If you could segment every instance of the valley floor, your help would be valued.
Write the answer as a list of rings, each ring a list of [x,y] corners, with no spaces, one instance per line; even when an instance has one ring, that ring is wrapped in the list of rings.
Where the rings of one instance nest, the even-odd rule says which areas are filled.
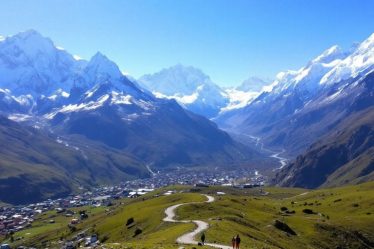
[[[15,233],[12,242],[10,238],[3,238],[3,243],[10,243],[13,248],[22,245],[40,248],[60,248],[69,241],[83,246],[85,240],[80,239],[96,234],[101,242],[101,248],[131,248],[135,249],[162,248],[193,248],[197,245],[184,245],[178,244],[189,233],[196,229],[196,225],[189,222],[169,222],[176,220],[197,220],[210,226],[205,232],[207,243],[229,245],[233,236],[239,233],[242,239],[241,249],[280,248],[298,249],[303,248],[374,248],[374,181],[364,184],[339,188],[312,190],[285,188],[265,188],[239,189],[228,187],[212,186],[205,188],[182,186],[173,186],[157,190],[142,197],[131,199],[122,199],[115,201],[110,207],[83,207],[71,209],[75,214],[71,217],[67,217],[66,213],[47,212],[40,215],[28,229]],[[80,210],[85,210],[88,215],[88,219],[78,220],[77,224],[71,224],[73,217],[79,218]],[[206,202],[206,195],[212,196],[214,202]],[[195,240],[201,237],[196,232]],[[164,211],[169,209],[168,216]],[[178,204],[189,203],[185,205]]]

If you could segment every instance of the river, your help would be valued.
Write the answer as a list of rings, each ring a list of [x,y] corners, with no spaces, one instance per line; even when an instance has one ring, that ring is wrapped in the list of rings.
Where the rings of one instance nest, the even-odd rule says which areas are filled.
[[[225,130],[226,132],[239,136],[243,136],[249,138],[252,142],[249,143],[251,144],[255,144],[255,147],[259,147],[259,149],[266,152],[270,154],[269,157],[273,158],[279,161],[279,167],[278,167],[273,170],[278,170],[284,168],[282,167],[286,166],[289,160],[287,158],[280,156],[285,153],[285,150],[279,151],[274,151],[269,149],[264,146],[263,142],[261,142],[261,139],[262,138],[251,135],[243,133],[238,133],[234,131],[230,130]]]

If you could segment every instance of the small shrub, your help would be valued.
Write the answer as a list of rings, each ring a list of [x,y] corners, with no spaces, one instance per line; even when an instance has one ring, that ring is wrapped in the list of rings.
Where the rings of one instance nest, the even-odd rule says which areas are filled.
[[[134,233],[134,236],[132,237],[135,237],[141,234],[142,233],[142,229],[138,228],[137,228]]]
[[[312,211],[314,210],[308,209],[303,209],[302,212],[306,214],[314,214],[316,213]]]
[[[287,211],[288,209],[288,208],[283,206],[283,207],[280,208],[282,212],[283,211]]]
[[[109,236],[106,235],[104,236],[103,237],[100,241],[102,242],[100,243],[103,243],[109,239]]]
[[[134,223],[134,218],[132,217],[128,219],[126,223],[126,226],[128,226],[133,223]]]
[[[68,224],[68,227],[71,233],[73,233],[77,231],[77,229],[74,225]]]
[[[278,220],[275,220],[274,226],[278,229],[283,231],[287,233],[292,235],[296,235],[296,232],[292,229],[285,223]]]

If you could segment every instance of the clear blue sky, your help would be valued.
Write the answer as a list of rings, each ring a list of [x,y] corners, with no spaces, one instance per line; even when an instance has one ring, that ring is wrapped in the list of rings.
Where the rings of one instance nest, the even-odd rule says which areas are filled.
[[[374,32],[374,0],[368,0],[267,0],[247,1],[233,0],[134,0],[130,1],[110,0],[1,0],[0,5],[0,35],[8,35],[32,28],[53,39],[56,44],[63,47],[72,53],[88,59],[97,51],[101,51],[118,64],[122,70],[136,77],[179,63],[198,67],[210,75],[213,80],[221,85],[235,85],[251,75],[273,78],[278,71],[289,69],[297,69],[328,47],[337,44],[348,49],[353,42],[361,41]]]

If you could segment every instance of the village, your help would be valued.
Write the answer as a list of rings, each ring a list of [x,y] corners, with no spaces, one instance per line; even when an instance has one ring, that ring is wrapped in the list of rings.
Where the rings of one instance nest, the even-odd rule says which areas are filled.
[[[71,225],[78,223],[80,219],[84,219],[86,215],[84,212],[79,214],[79,219],[76,218],[76,214],[69,208],[88,206],[96,207],[105,206],[111,206],[113,201],[122,198],[137,198],[158,188],[174,185],[193,185],[202,187],[206,187],[210,185],[232,186],[240,188],[253,187],[264,185],[266,179],[257,172],[245,170],[230,171],[214,170],[204,172],[175,168],[177,169],[161,171],[152,174],[151,178],[127,181],[115,186],[105,186],[91,189],[76,195],[70,195],[66,197],[53,200],[49,199],[38,203],[18,206],[6,206],[0,207],[0,235],[13,240],[13,233],[32,226],[34,219],[39,215],[45,212],[53,210],[57,213],[64,213],[66,217],[71,217]],[[80,239],[85,239],[85,244],[90,245],[98,243],[97,239],[94,234],[86,238],[82,235]],[[4,243],[0,248],[5,249],[10,248]],[[164,194],[172,194],[173,190]],[[54,220],[50,220],[49,223],[54,223]],[[64,247],[69,248],[68,244]]]

